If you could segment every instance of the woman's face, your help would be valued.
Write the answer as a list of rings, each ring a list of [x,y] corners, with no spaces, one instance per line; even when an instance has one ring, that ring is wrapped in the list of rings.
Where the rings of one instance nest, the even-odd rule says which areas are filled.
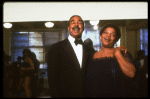
[[[115,47],[114,46],[114,45],[116,37],[116,33],[115,29],[111,27],[107,27],[103,32],[101,36],[100,37],[101,43],[102,41],[102,46],[109,48]]]

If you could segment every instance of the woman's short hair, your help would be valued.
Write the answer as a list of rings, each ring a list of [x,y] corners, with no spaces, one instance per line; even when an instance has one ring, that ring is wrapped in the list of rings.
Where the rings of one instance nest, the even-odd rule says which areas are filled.
[[[107,23],[109,24],[104,25],[102,29],[100,31],[100,35],[102,35],[102,34],[106,28],[110,27],[115,29],[116,33],[116,37],[115,44],[121,37],[121,33],[119,27],[116,25],[111,23]]]

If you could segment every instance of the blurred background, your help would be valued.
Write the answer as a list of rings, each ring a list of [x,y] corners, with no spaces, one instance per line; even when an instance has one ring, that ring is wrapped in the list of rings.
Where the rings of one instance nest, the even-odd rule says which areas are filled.
[[[148,2],[3,2],[3,51],[10,57],[9,62],[10,63],[17,61],[17,56],[23,56],[22,53],[23,49],[28,48],[37,55],[36,57],[40,63],[39,72],[40,76],[38,77],[45,79],[43,84],[44,88],[48,88],[47,77],[47,71],[46,73],[47,65],[45,59],[47,52],[51,45],[59,41],[66,39],[68,36],[67,24],[69,19],[72,15],[77,15],[81,16],[84,21],[85,25],[85,29],[82,35],[83,42],[86,38],[90,38],[93,42],[93,46],[95,50],[99,51],[101,48],[101,43],[99,39],[99,32],[103,26],[107,23],[113,23],[120,27],[121,33],[121,38],[115,45],[116,48],[121,44],[125,46],[135,59],[137,56],[137,50],[145,50],[145,55],[148,55]],[[51,25],[50,27],[46,26],[47,24]]]

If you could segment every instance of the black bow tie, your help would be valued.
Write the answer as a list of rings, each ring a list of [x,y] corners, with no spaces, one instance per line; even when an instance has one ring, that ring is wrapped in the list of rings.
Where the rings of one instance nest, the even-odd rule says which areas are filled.
[[[78,44],[83,44],[83,42],[80,38],[80,40],[75,39],[74,43],[77,45]]]

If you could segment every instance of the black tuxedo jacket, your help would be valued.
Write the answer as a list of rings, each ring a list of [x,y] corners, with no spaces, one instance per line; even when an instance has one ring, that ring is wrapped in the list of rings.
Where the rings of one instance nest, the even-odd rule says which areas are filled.
[[[88,47],[84,45],[83,46],[83,53],[82,68],[80,68],[80,65],[78,61],[74,51],[68,39],[68,38],[64,40],[59,42],[52,45],[47,55],[47,61],[48,69],[47,67],[48,76],[48,80],[50,92],[51,97],[54,98],[58,97],[65,98],[76,98],[85,97],[84,94],[84,89],[85,83],[84,85],[85,77],[85,72],[86,64],[88,57],[90,53],[90,51]]]

